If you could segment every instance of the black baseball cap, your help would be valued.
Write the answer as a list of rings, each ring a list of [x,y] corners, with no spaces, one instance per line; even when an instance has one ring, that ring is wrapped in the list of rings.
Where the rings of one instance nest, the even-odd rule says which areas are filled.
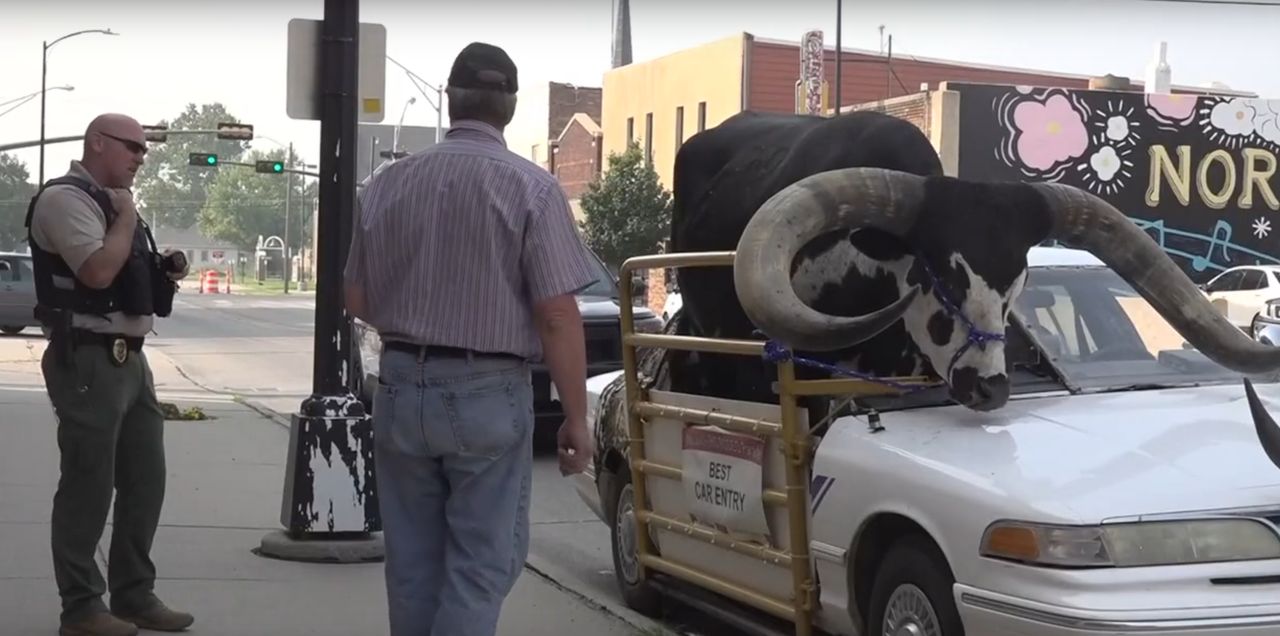
[[[496,46],[480,42],[473,42],[465,47],[454,61],[448,80],[450,87],[497,90],[512,94],[518,91],[517,70],[514,63],[504,50]]]

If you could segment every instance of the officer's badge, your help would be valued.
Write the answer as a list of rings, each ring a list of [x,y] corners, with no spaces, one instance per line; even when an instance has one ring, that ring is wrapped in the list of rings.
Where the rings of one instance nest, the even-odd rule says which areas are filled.
[[[111,351],[113,362],[118,366],[123,365],[127,359],[128,355],[128,349],[125,340],[117,338],[112,341]]]

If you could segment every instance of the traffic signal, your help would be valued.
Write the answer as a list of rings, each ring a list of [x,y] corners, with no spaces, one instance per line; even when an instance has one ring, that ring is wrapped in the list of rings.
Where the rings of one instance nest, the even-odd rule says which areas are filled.
[[[145,139],[149,142],[156,143],[164,143],[167,139],[167,127],[161,126],[143,125]]]
[[[263,173],[280,174],[284,172],[284,164],[282,161],[258,160],[255,164],[255,171],[259,173]]]
[[[219,122],[217,125],[217,138],[224,140],[241,140],[246,141],[254,139],[253,125],[231,122]]]
[[[216,167],[218,164],[218,157],[216,154],[206,153],[189,153],[189,164],[193,166]]]

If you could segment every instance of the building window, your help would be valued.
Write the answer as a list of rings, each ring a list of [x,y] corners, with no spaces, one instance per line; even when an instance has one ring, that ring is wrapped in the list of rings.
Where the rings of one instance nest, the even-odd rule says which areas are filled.
[[[646,113],[645,146],[645,161],[652,164],[653,158],[653,147],[652,143],[653,129],[653,117],[652,113]]]
[[[683,128],[684,115],[683,106],[679,106],[676,108],[675,129],[675,146],[677,150],[681,147],[684,135]]]
[[[702,102],[699,102],[698,106],[697,123],[698,131],[701,132],[705,130],[706,122],[706,101]]]
[[[627,121],[627,130],[626,132],[627,144],[630,145],[634,139],[634,118],[628,116]]]

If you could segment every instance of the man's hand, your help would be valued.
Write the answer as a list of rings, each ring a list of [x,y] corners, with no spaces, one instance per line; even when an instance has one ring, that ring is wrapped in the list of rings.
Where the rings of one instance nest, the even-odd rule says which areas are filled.
[[[121,219],[128,217],[136,218],[137,212],[135,203],[132,194],[129,190],[121,188],[107,188],[106,192],[111,202],[113,207]]]
[[[568,476],[581,473],[586,469],[591,459],[592,453],[591,442],[585,419],[566,419],[562,424],[558,432],[558,451],[561,476]]]
[[[172,280],[177,281],[184,279],[189,275],[190,264],[185,257],[184,253],[181,260],[182,268],[180,272],[167,272],[168,277]],[[165,249],[161,255],[167,258],[177,252],[172,249]]]

